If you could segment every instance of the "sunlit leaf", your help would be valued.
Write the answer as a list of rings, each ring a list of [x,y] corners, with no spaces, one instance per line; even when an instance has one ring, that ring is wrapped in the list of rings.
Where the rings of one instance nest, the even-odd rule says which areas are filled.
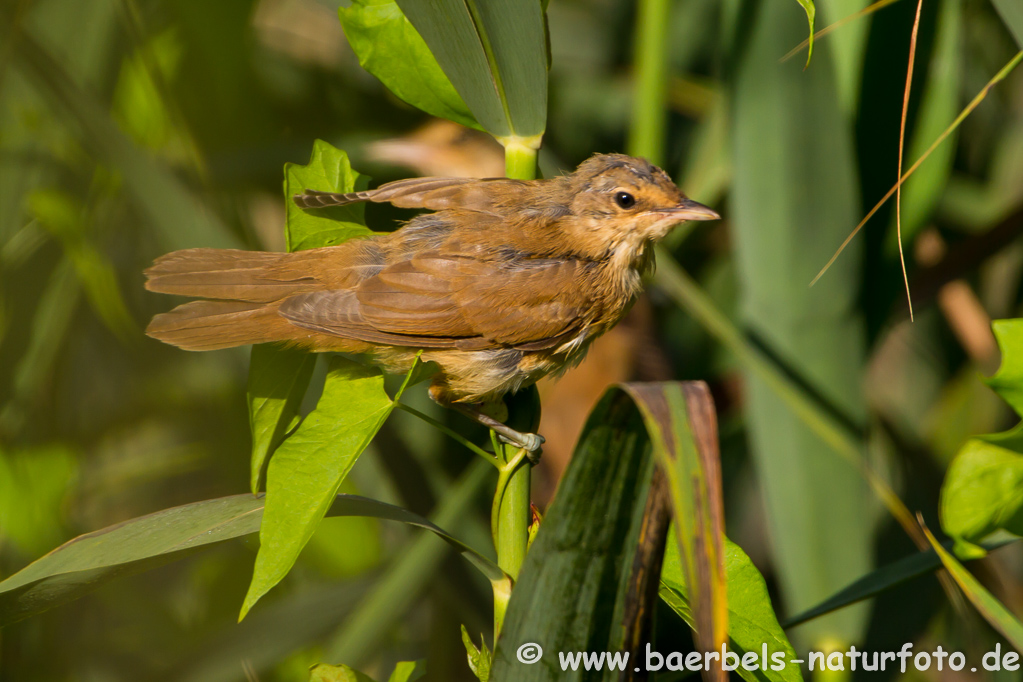
[[[808,48],[808,52],[806,66],[808,67],[812,58],[814,45],[814,29],[816,9],[813,0],[796,0],[805,11],[809,26],[809,36],[807,40]]]
[[[394,670],[388,679],[388,682],[414,682],[423,677],[426,673],[426,666],[425,661],[402,661],[397,663]]]
[[[250,484],[254,493],[258,491],[262,470],[267,458],[278,446],[288,431],[295,425],[300,407],[314,368],[316,359],[314,355],[300,350],[284,349],[264,344],[252,347],[247,395],[252,441]]]
[[[260,532],[260,547],[256,560],[253,578],[241,610],[242,618],[256,602],[288,573],[329,507],[345,477],[393,409],[394,403],[385,390],[381,371],[336,355],[331,361],[324,389],[316,408],[305,418],[297,430],[285,440],[271,459],[267,474],[267,506]]]
[[[766,658],[768,665],[764,667],[759,656],[757,663],[759,670],[751,671],[741,667],[736,671],[748,681],[794,682],[802,679],[799,667],[787,665],[780,670],[773,670],[772,653],[783,652],[785,661],[795,658],[795,651],[777,620],[764,579],[740,547],[726,539],[724,545],[729,609],[728,626],[729,648],[741,656],[749,651],[763,655],[763,646],[767,646]],[[669,536],[661,578],[661,598],[691,626],[695,626],[689,599],[689,593],[679,558],[677,543],[673,536]]]
[[[288,251],[294,251],[336,245],[355,237],[373,234],[365,225],[364,204],[354,203],[344,206],[319,209],[301,209],[291,198],[309,189],[334,192],[350,192],[367,188],[368,178],[359,174],[352,169],[346,153],[321,140],[316,140],[309,165],[286,164],[284,187],[287,223],[286,235]]]
[[[996,530],[1003,529],[1023,536],[1023,423],[1006,432],[979,436],[967,441],[950,465],[942,486],[940,505],[942,528],[957,541],[957,552],[966,557],[982,552],[973,544]],[[995,375],[985,380],[1019,415],[1023,413],[1023,319],[996,320],[992,325],[1002,353],[1001,365]]]
[[[340,19],[346,35],[362,66],[376,77],[396,95],[410,104],[434,116],[445,118],[470,127],[480,128],[419,34],[405,16],[394,0],[356,0],[349,6],[339,8]]]
[[[1023,418],[1023,318],[995,320],[992,327],[1002,354],[1001,364],[996,374],[984,381],[1001,396]]]
[[[476,646],[464,625],[461,625],[461,632],[462,642],[466,650],[469,668],[480,682],[488,682],[492,663],[492,654],[486,644],[485,638],[481,636],[481,643],[479,647]]]
[[[364,206],[360,204],[326,210],[304,211],[296,205],[291,197],[308,189],[346,193],[365,188],[368,179],[352,170],[346,153],[321,140],[316,140],[309,165],[286,164],[284,188],[286,208],[285,234],[289,251],[293,251],[339,244],[351,238],[373,233],[364,224]],[[287,431],[293,428],[315,364],[315,357],[309,353],[267,345],[258,345],[252,348],[247,392],[252,440],[250,483],[253,492],[257,492],[264,464],[283,439]]]

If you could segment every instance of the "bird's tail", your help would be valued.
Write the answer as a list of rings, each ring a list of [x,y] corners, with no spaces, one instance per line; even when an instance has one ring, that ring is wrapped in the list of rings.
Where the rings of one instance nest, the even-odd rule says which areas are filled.
[[[146,329],[146,335],[185,350],[214,350],[244,345],[291,340],[297,330],[277,314],[276,305],[271,305],[238,301],[195,301],[178,306],[169,312],[156,315]]]
[[[277,314],[278,302],[286,297],[310,289],[312,278],[285,275],[279,267],[290,254],[214,249],[189,249],[168,254],[158,259],[145,273],[147,277],[146,288],[155,292],[210,299],[190,302],[154,317],[146,331],[149,336],[187,350],[211,350],[250,344],[291,340],[298,330]]]

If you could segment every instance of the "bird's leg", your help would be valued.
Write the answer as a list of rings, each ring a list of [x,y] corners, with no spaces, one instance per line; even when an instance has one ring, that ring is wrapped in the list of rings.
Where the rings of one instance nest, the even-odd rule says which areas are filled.
[[[546,441],[540,434],[520,432],[486,414],[476,405],[452,404],[448,406],[453,407],[466,416],[494,431],[503,442],[525,449],[528,457],[534,465],[538,462],[542,444]]]
[[[538,463],[541,447],[545,440],[541,435],[534,433],[523,433],[512,428],[484,412],[480,405],[453,402],[449,399],[441,385],[433,384],[429,390],[430,397],[436,402],[441,405],[458,411],[474,421],[494,431],[502,441],[525,450],[528,458],[534,465]]]

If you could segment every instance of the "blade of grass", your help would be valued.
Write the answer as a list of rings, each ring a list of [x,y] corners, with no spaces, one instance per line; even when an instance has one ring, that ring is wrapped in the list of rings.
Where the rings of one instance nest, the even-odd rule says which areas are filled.
[[[789,618],[782,623],[783,628],[787,629],[852,604],[875,596],[913,579],[933,572],[941,568],[942,564],[938,555],[930,548],[884,566],[857,580],[814,607]],[[1016,540],[1008,540],[995,543],[981,543],[987,551],[992,551]],[[953,542],[949,541],[942,545],[950,548]]]
[[[945,567],[968,598],[992,627],[1005,636],[1018,651],[1023,651],[1023,624],[964,568],[951,553],[944,549],[923,523],[922,517],[917,517],[929,542]]]
[[[900,122],[899,145],[897,180],[901,178],[905,138],[905,132],[915,60],[919,25],[922,8],[923,0],[918,0],[917,6],[911,33],[907,71]],[[914,319],[912,300],[906,268],[902,237],[901,212],[901,182],[897,182],[896,196],[896,230],[900,262],[906,293],[909,310],[910,320]]]
[[[951,133],[955,131],[965,118],[982,102],[993,87],[1004,79],[1023,59],[1023,50],[1014,56],[1005,66],[996,73],[973,99],[943,132],[899,179],[898,181],[877,203],[851,232],[824,266],[812,280],[810,286],[814,285],[832,265],[865,224],[898,189]]]

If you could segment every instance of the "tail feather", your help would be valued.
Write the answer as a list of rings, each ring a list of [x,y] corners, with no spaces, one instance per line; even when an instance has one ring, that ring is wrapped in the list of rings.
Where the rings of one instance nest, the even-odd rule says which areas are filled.
[[[171,253],[159,258],[145,273],[147,277],[146,288],[155,292],[215,299],[268,303],[305,290],[315,281],[311,277],[277,276],[275,270],[290,254],[221,249],[189,249]]]
[[[178,306],[169,312],[156,315],[146,329],[146,335],[186,350],[213,350],[244,345],[289,340],[297,330],[277,314],[276,307],[241,301],[195,301]]]

